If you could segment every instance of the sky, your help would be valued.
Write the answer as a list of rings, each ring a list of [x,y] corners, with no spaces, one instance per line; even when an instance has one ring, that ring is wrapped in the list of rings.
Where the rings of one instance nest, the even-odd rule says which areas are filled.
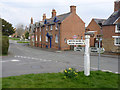
[[[86,23],[85,25],[87,26],[93,17],[94,18],[98,18],[107,19],[114,11],[114,1],[116,0],[0,0],[0,17],[6,20],[12,24],[13,24],[14,27],[19,24],[23,24],[25,26],[29,26],[30,22],[30,18],[33,17],[33,21],[35,22],[43,20],[42,19],[43,14],[46,13],[46,17],[49,18],[51,17],[51,13],[52,9],[55,9],[57,11],[57,15],[58,15],[70,12],[70,7],[71,5],[75,5],[76,7],[77,13],[80,18]]]

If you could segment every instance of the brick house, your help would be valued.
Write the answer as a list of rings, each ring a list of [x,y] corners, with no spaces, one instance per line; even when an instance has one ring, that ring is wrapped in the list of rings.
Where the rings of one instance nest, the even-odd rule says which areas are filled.
[[[114,11],[111,16],[107,19],[103,25],[103,30],[102,28],[103,34],[103,47],[104,47],[106,52],[120,52],[120,1],[118,0],[119,1],[115,1],[114,4]]]
[[[46,18],[46,14],[43,14],[43,20],[35,23],[34,25],[33,23],[33,19],[31,19],[30,30],[33,33],[30,33],[31,37],[31,44],[33,47],[33,45],[37,47],[46,48],[51,48],[59,50],[70,50],[71,48],[71,46],[67,45],[67,40],[69,39],[73,39],[74,34],[75,35],[79,38],[77,39],[84,39],[85,28],[85,24],[81,18],[76,14],[76,6],[70,6],[70,12],[63,14],[57,16],[56,14],[56,10],[54,8],[52,11],[52,17],[48,19]]]
[[[86,28],[86,32],[91,31],[95,32],[94,33],[94,36],[91,36],[90,41],[90,46],[93,47],[98,47],[99,45],[97,40],[96,39],[97,35],[102,34],[102,30],[101,32],[102,28],[103,23],[107,20],[105,19],[97,19],[93,18]],[[102,41],[101,43],[101,48],[102,46]]]

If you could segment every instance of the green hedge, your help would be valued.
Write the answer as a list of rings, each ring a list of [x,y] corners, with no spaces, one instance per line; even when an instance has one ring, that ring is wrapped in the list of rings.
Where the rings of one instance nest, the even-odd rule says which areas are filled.
[[[8,36],[2,36],[2,55],[4,55],[8,54],[9,42]]]

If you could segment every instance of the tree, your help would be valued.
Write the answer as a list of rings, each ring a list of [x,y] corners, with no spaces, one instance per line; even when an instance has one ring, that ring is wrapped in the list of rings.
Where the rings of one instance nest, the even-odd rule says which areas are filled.
[[[19,23],[16,27],[17,36],[20,37],[21,37],[24,32],[24,25],[20,24]]]
[[[8,36],[13,34],[14,32],[15,34],[14,29],[11,23],[10,23],[5,20],[0,18],[0,21],[2,21],[2,35]]]
[[[29,34],[28,30],[25,34],[25,38],[28,39],[29,38]]]

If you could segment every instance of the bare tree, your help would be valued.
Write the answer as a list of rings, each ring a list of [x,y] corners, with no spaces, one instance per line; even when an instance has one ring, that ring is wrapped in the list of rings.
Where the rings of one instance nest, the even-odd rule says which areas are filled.
[[[16,27],[16,32],[18,37],[21,37],[23,34],[25,30],[24,29],[24,25],[22,24],[17,24]]]

